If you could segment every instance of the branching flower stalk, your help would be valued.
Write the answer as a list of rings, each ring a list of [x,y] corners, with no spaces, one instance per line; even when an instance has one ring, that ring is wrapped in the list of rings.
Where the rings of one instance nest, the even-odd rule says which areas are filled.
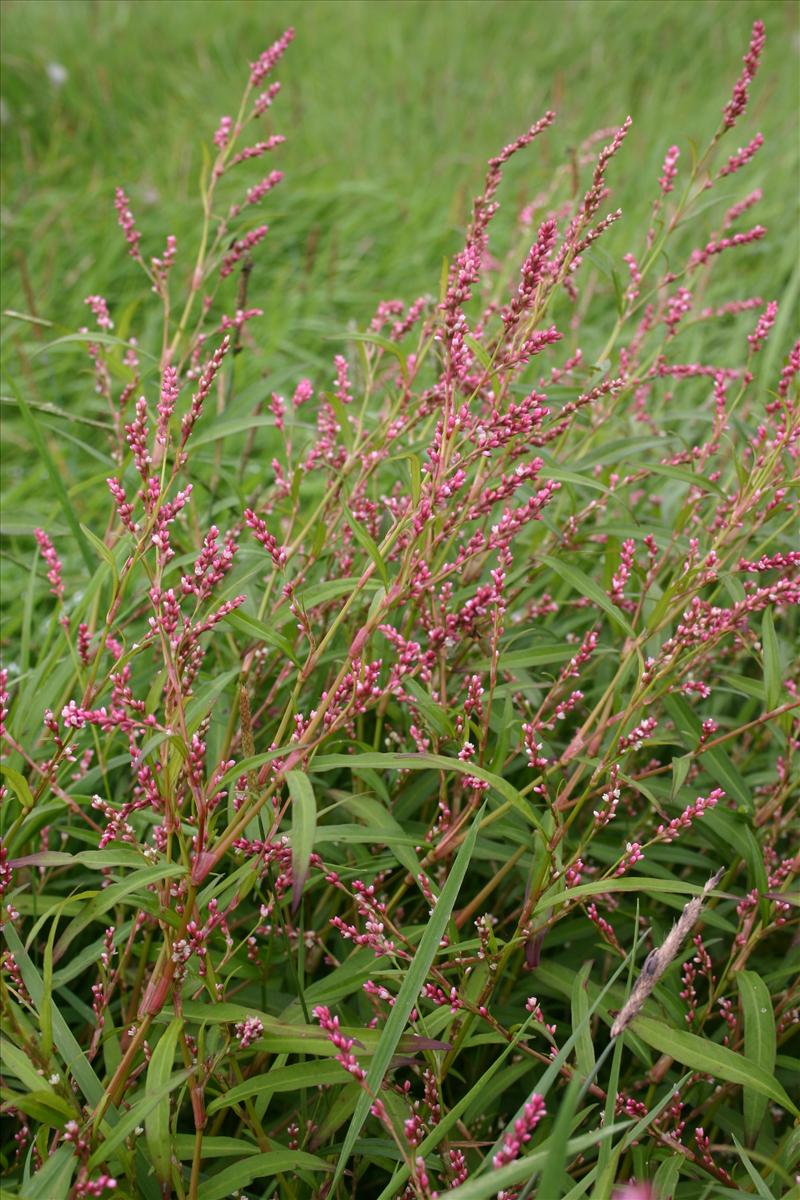
[[[563,1083],[577,1076],[623,1122],[613,1161],[637,1163],[632,1143],[679,1155],[694,1181],[749,1183],[734,1161],[720,1168],[712,1148],[734,1127],[776,1163],[788,1144],[792,1108],[780,1085],[754,1102],[721,1056],[716,1091],[705,1066],[677,1083],[671,1054],[654,1066],[594,1057],[594,1040],[615,1041],[641,1012],[657,1014],[668,1033],[678,1011],[695,1036],[747,1059],[756,1013],[772,1031],[773,1057],[791,1034],[794,995],[780,978],[765,1003],[759,965],[790,942],[795,881],[800,691],[786,651],[796,633],[800,558],[791,541],[798,500],[800,343],[788,345],[783,302],[729,290],[726,262],[747,279],[767,232],[749,217],[761,195],[751,191],[708,226],[705,206],[760,150],[759,134],[726,160],[717,149],[744,117],[765,42],[759,21],[719,129],[687,173],[680,145],[666,147],[648,223],[609,288],[594,267],[600,238],[614,255],[625,220],[610,192],[627,159],[630,118],[587,139],[522,212],[508,253],[494,252],[507,162],[538,151],[556,118],[548,111],[490,161],[461,251],[450,266],[439,300],[383,301],[350,358],[346,343],[322,378],[302,375],[283,396],[259,379],[258,428],[243,432],[234,490],[211,410],[245,410],[241,383],[259,354],[256,259],[268,228],[256,216],[282,178],[261,166],[284,139],[261,129],[279,89],[271,75],[294,36],[290,29],[254,62],[236,117],[218,121],[193,259],[173,237],[150,259],[125,191],[114,201],[126,244],[162,309],[156,368],[140,367],[136,342],[87,344],[98,397],[109,406],[111,515],[103,538],[86,537],[99,569],[84,591],[68,537],[36,529],[44,579],[35,605],[52,616],[35,683],[11,670],[0,677],[4,780],[0,882],[6,938],[1,995],[13,1046],[2,1104],[18,1123],[11,1173],[35,1123],[30,1162],[64,1161],[70,1199],[140,1187],[133,1142],[113,1137],[114,1121],[141,1110],[160,1193],[193,1199],[251,1185],[245,1164],[274,1165],[276,1195],[349,1194],[353,1185],[430,1200],[494,1169],[521,1170],[558,1125]],[[628,996],[615,983],[610,1014],[595,983],[631,959],[646,906],[648,955]],[[566,1156],[576,1184],[608,1167],[600,1126]],[[247,1145],[235,1186],[215,1157],[234,1136]],[[102,336],[113,328],[117,307],[96,291],[85,302]],[[669,884],[667,911],[694,894],[669,932],[660,907]],[[680,981],[670,969],[690,932],[694,938]],[[196,514],[201,489],[209,501],[206,526]],[[98,1082],[90,1084],[65,1027]],[[727,868],[702,884],[723,853]]]

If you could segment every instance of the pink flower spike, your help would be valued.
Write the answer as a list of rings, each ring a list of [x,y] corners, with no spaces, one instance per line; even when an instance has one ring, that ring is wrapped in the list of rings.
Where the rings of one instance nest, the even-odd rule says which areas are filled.
[[[275,537],[268,531],[265,521],[257,516],[251,509],[245,509],[244,516],[246,523],[253,532],[256,539],[269,553],[276,567],[281,568],[285,565],[287,558],[287,552],[284,547],[280,547]]]
[[[163,446],[167,444],[169,422],[175,407],[179,392],[179,387],[177,370],[168,364],[163,370],[160,399],[157,407],[158,417],[158,422],[156,434],[156,441]]]
[[[197,391],[192,398],[190,411],[184,415],[181,426],[182,435],[181,440],[181,449],[185,446],[193,428],[202,411],[205,400],[210,392],[214,380],[231,343],[230,337],[226,335],[204,369],[199,381]]]
[[[321,1005],[312,1009],[312,1015],[316,1018],[329,1040],[338,1052],[336,1057],[341,1066],[359,1082],[364,1082],[366,1074],[352,1053],[352,1048],[356,1040],[348,1037],[341,1033],[338,1017],[332,1015],[327,1007]]]
[[[280,90],[281,86],[278,81],[274,81],[266,90],[257,97],[254,107],[254,116],[261,116],[270,107],[275,97]]]
[[[800,340],[798,340],[793,347],[788,359],[786,366],[783,368],[778,386],[778,394],[783,400],[787,397],[789,392],[789,388],[794,378],[800,371]]]
[[[757,19],[753,24],[750,43],[748,51],[743,60],[743,69],[734,86],[731,98],[724,110],[723,115],[724,125],[726,129],[732,128],[746,109],[749,97],[749,85],[757,72],[761,55],[766,41],[764,22]]]
[[[666,195],[672,191],[674,186],[674,181],[677,175],[677,162],[680,152],[678,147],[674,145],[669,148],[666,154],[662,168],[662,173],[659,180],[659,184],[662,194]]]
[[[765,310],[759,318],[754,332],[748,336],[748,341],[752,354],[760,351],[775,321],[778,310],[778,302],[772,301],[767,304]]]
[[[502,1147],[492,1159],[493,1166],[496,1170],[514,1161],[519,1155],[524,1145],[530,1141],[534,1130],[546,1114],[546,1107],[544,1099],[537,1093],[533,1093],[525,1105],[521,1114],[514,1123],[513,1128],[504,1134]]]
[[[151,257],[151,266],[158,285],[165,287],[167,283],[170,270],[175,260],[177,249],[177,240],[174,234],[169,234],[166,239],[166,243],[165,250],[161,258],[155,257]]]
[[[235,1032],[242,1050],[248,1048],[251,1043],[261,1037],[263,1033],[263,1022],[257,1017],[251,1015],[246,1017],[243,1021],[236,1024]]]
[[[98,326],[102,329],[110,331],[114,328],[113,322],[110,318],[106,300],[101,295],[91,295],[85,298],[84,303],[90,307],[97,321]]]
[[[336,355],[334,361],[337,370],[336,385],[336,397],[344,406],[352,403],[352,394],[348,374],[348,364],[345,358],[340,355]]]
[[[730,156],[727,163],[718,173],[718,179],[735,173],[747,164],[755,155],[764,143],[763,133],[758,132],[745,148],[740,148],[735,154]]]
[[[275,169],[258,184],[248,190],[246,196],[246,202],[251,205],[257,203],[270,191],[282,181],[283,177],[283,172]]]
[[[137,526],[133,519],[133,505],[129,503],[123,486],[119,480],[113,477],[109,477],[106,482],[115,502],[119,519],[125,528],[133,534],[137,534]]]
[[[759,224],[742,233],[736,233],[731,236],[709,241],[704,248],[693,251],[688,264],[689,270],[705,264],[714,256],[728,249],[738,246],[746,245],[759,240],[764,237],[767,231],[765,227]]]
[[[35,528],[34,533],[43,558],[48,567],[47,576],[51,586],[51,593],[59,600],[63,599],[64,593],[64,588],[62,576],[62,564],[48,535],[41,528]]]
[[[262,241],[268,231],[268,225],[263,225],[248,232],[245,237],[235,242],[231,250],[224,258],[220,271],[220,277],[225,278],[231,274],[235,266],[246,253]]]
[[[139,247],[139,243],[141,239],[141,233],[137,230],[134,218],[130,210],[128,198],[123,189],[118,187],[115,193],[115,204],[118,214],[118,220],[128,242],[130,255],[139,262],[143,261]]]
[[[280,38],[273,43],[267,50],[263,51],[256,63],[251,63],[250,85],[256,88],[272,70],[285,53],[289,45],[296,35],[293,27],[289,27]]]
[[[292,398],[292,403],[294,408],[298,408],[304,403],[311,399],[313,395],[313,388],[309,379],[301,379],[296,388]]]
[[[229,141],[233,123],[231,117],[226,115],[222,117],[213,138],[214,143],[221,151],[225,148]]]
[[[147,404],[145,397],[141,396],[137,402],[134,422],[125,426],[126,439],[132,452],[136,468],[143,480],[147,480],[151,459],[148,449],[147,441],[148,437]]]

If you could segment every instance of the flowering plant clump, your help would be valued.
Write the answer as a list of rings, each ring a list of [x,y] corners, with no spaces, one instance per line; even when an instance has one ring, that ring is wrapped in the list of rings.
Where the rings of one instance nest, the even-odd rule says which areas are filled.
[[[491,160],[462,245],[437,293],[383,302],[323,372],[309,369],[232,421],[241,357],[255,350],[264,313],[248,298],[252,256],[270,236],[260,215],[283,176],[272,164],[284,139],[270,125],[290,29],[253,63],[238,113],[219,119],[203,180],[200,236],[193,256],[171,236],[153,256],[122,187],[114,203],[134,268],[146,272],[160,318],[133,337],[109,296],[87,295],[91,324],[80,336],[108,424],[107,525],[91,530],[67,503],[61,530],[32,529],[37,612],[46,613],[34,663],[0,675],[2,714],[2,1164],[10,1196],[217,1199],[233,1196],[612,1196],[782,1194],[797,1171],[789,1041],[798,1020],[795,980],[799,683],[792,667],[800,583],[797,537],[800,340],[793,343],[781,300],[740,294],[736,263],[757,252],[768,231],[749,216],[760,195],[729,196],[764,139],[730,152],[731,130],[742,127],[766,41],[760,21],[706,152],[666,145],[649,220],[613,271],[601,272],[595,244],[624,216],[611,199],[632,118],[590,136],[523,210],[506,250],[489,241],[508,162],[545,141],[556,114],[548,111]]]

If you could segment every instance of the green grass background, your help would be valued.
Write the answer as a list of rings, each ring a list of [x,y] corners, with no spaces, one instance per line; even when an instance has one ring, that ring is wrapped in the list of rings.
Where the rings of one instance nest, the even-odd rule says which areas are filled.
[[[757,15],[767,21],[768,49],[745,134],[761,127],[768,143],[745,183],[766,186],[765,221],[783,225],[786,251],[795,225],[788,209],[796,179],[797,5],[779,0],[708,2],[641,0],[434,0],[428,3],[366,0],[260,0],[11,0],[3,5],[3,51],[5,303],[69,324],[83,319],[82,299],[93,289],[115,294],[136,284],[116,229],[112,198],[117,182],[127,187],[151,253],[158,253],[168,230],[184,245],[195,224],[200,153],[222,113],[234,110],[248,63],[289,23],[298,36],[278,72],[285,88],[275,108],[275,127],[290,139],[274,157],[288,178],[264,208],[274,232],[258,261],[253,293],[270,302],[270,336],[303,352],[303,330],[317,322],[366,321],[378,299],[436,288],[442,256],[455,248],[486,159],[551,105],[559,114],[555,135],[516,166],[504,200],[530,198],[568,147],[597,128],[633,115],[636,123],[614,182],[627,181],[620,197],[630,215],[616,241],[634,245],[633,223],[646,209],[664,150],[675,139],[686,155],[690,137],[702,143],[714,128]],[[60,88],[48,79],[47,64],[60,63],[70,75]]]
[[[237,412],[306,372],[324,385],[331,376],[330,360],[345,329],[366,326],[379,299],[437,293],[443,257],[456,251],[487,159],[550,106],[559,114],[555,129],[509,166],[498,229],[543,187],[550,171],[588,134],[633,114],[634,128],[610,176],[625,216],[592,254],[600,267],[641,246],[663,154],[674,140],[687,163],[692,141],[702,148],[717,125],[757,16],[767,22],[767,49],[749,113],[727,144],[729,154],[761,128],[767,146],[727,190],[731,202],[758,185],[766,192],[756,217],[768,225],[771,236],[742,256],[743,271],[726,271],[725,299],[755,291],[779,297],[797,258],[798,7],[782,0],[707,2],[642,0],[408,0],[280,0],[8,0],[2,5],[3,307],[54,321],[55,329],[43,331],[12,318],[3,319],[3,360],[34,404],[55,405],[70,418],[41,416],[43,432],[81,520],[102,531],[109,506],[102,481],[110,468],[103,431],[76,423],[80,415],[105,420],[82,346],[42,353],[47,341],[90,321],[83,297],[94,291],[107,296],[119,331],[134,331],[145,348],[159,318],[143,277],[129,258],[113,211],[113,188],[124,185],[142,231],[145,256],[161,252],[167,231],[179,238],[177,275],[194,259],[199,212],[198,171],[221,114],[235,112],[250,61],[290,23],[298,34],[278,72],[284,88],[274,108],[274,128],[289,138],[265,169],[279,165],[287,179],[253,215],[272,229],[257,253],[248,301],[266,310],[254,330],[256,353],[240,356],[237,373],[254,386],[237,388]],[[43,468],[4,384],[3,563],[8,596],[27,586],[34,524],[67,533]],[[261,176],[259,163],[239,169],[242,191]],[[60,87],[47,74],[52,63],[68,72]],[[701,223],[700,236],[714,226],[717,209]],[[233,474],[238,442],[225,451]]]

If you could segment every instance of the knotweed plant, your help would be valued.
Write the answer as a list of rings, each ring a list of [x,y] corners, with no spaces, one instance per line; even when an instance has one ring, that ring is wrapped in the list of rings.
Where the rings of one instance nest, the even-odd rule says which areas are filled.
[[[507,163],[522,155],[532,164],[556,117],[548,111],[491,160],[462,247],[440,283],[410,303],[387,299],[324,369],[299,370],[290,387],[239,401],[242,366],[270,321],[249,295],[252,259],[270,244],[262,213],[282,179],[272,113],[291,29],[253,63],[240,107],[210,136],[197,246],[147,247],[125,190],[116,190],[116,213],[135,269],[146,273],[159,319],[122,320],[112,296],[87,295],[87,324],[70,353],[88,353],[98,403],[106,407],[106,525],[89,528],[61,485],[59,530],[31,530],[33,654],[24,672],[11,645],[2,679],[2,1083],[4,1195],[35,1198],[452,1197],[666,1196],[785,1195],[797,1170],[796,1108],[787,1092],[797,1020],[798,679],[793,670],[800,582],[797,514],[800,351],[780,296],[742,293],[767,237],[745,174],[763,139],[747,126],[747,104],[765,44],[760,21],[706,151],[666,144],[647,225],[629,229],[621,262],[596,246],[623,216],[612,198],[632,118],[590,135],[567,164],[553,169],[515,223],[496,221]],[[17,403],[45,452],[22,382]]]

